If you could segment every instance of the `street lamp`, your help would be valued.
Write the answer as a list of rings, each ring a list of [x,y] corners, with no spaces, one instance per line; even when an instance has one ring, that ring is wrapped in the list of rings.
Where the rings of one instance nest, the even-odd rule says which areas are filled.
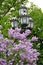
[[[24,32],[25,32],[26,29],[30,29],[30,31],[33,27],[33,19],[28,15],[27,14],[27,7],[22,3],[20,7],[19,8],[19,15],[21,26],[21,31]],[[14,17],[10,20],[11,22],[12,28],[14,29],[18,27],[18,21],[16,17]]]
[[[23,15],[24,10],[26,12],[27,11],[27,7],[22,3],[20,7],[19,8],[19,15]]]
[[[15,17],[14,17],[10,20],[11,24],[13,30],[14,29],[18,27],[18,19]]]
[[[29,18],[28,27],[27,28],[31,30],[33,28],[33,24],[34,22],[32,18],[31,17]]]

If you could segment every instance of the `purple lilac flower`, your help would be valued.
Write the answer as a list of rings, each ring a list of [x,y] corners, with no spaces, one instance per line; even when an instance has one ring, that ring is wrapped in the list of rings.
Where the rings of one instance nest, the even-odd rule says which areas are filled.
[[[14,32],[13,37],[15,39],[19,39],[20,37],[20,33],[18,32]]]
[[[32,32],[30,30],[26,30],[25,33],[26,37],[27,36]]]
[[[15,32],[19,32],[20,34],[20,29],[16,28],[15,27]]]
[[[24,65],[24,64],[23,60],[21,63],[20,61],[20,65]]]
[[[19,65],[24,65],[24,61],[26,58],[26,62],[27,62],[29,63],[25,65],[36,65],[36,62],[38,59],[39,54],[36,49],[33,49],[33,44],[32,46],[31,40],[26,40],[28,39],[25,37],[31,33],[30,30],[26,30],[25,33],[21,34],[19,29],[16,28],[15,30],[11,29],[8,31],[9,37],[13,37],[15,39],[19,39],[19,44],[16,44],[16,42],[14,42],[11,40],[10,40],[7,38],[4,39],[2,34],[0,32],[0,51],[6,52],[8,49],[8,53],[4,53],[4,55],[8,54],[8,56],[12,55],[14,50],[15,54],[14,57],[15,57],[18,55],[16,54],[19,53],[20,59],[20,61],[17,61],[21,64]],[[10,60],[9,60],[8,64],[6,64],[6,60],[1,58],[0,59],[0,64],[3,65],[12,65],[14,60],[16,59]],[[35,36],[31,38],[33,39],[32,40],[37,41],[39,39]],[[3,38],[3,39],[2,40],[2,38]],[[10,44],[9,45],[9,43],[10,43]],[[13,43],[15,44],[12,44]],[[11,46],[11,47],[10,48],[10,46]],[[20,52],[18,52],[18,51],[19,51]]]
[[[13,54],[13,53],[8,51],[7,55],[9,56]]]
[[[3,39],[3,36],[0,32],[0,39]]]
[[[11,60],[9,60],[8,65],[12,65],[13,63],[13,61]]]
[[[6,45],[3,43],[3,40],[0,40],[0,51],[5,52]]]
[[[4,40],[6,44],[11,42],[10,41],[10,39],[9,41],[6,37]]]
[[[8,30],[8,36],[11,37],[13,36],[14,30],[12,28]]]
[[[5,59],[0,58],[0,65],[7,65],[7,64]]]
[[[22,34],[20,34],[20,40],[24,40],[26,37],[24,33]]]
[[[31,33],[30,30],[26,30],[25,33],[21,34],[19,29],[17,28],[14,29],[16,30],[10,29],[8,32],[9,37],[12,37],[16,39],[21,39],[22,40],[26,38],[26,36],[30,34]]]
[[[38,41],[38,37],[34,36],[32,37],[32,41]]]
[[[38,55],[39,55],[37,51],[37,50],[32,48],[33,46],[30,41],[26,40],[28,41],[24,41],[24,43],[20,43],[17,45],[17,43],[14,49],[16,51],[20,50],[18,49],[22,49],[19,53],[22,61],[23,59],[23,62],[26,58],[27,63],[28,61],[30,65],[34,62],[35,63],[37,59],[38,61]],[[23,40],[21,41],[23,42]],[[23,50],[24,50],[24,51],[23,52]]]
[[[4,48],[0,48],[0,51],[5,52],[6,50]]]

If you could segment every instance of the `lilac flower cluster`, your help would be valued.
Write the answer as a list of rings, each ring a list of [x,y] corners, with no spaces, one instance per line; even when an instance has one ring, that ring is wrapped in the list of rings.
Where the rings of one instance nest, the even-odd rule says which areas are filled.
[[[33,49],[33,46],[29,40],[26,40],[26,39],[24,41],[22,41],[18,45],[17,44],[15,45],[14,49],[16,51],[20,50],[19,53],[21,58],[21,61],[25,61],[26,58],[26,62],[28,62],[29,63],[29,65],[36,65],[36,62],[38,60],[38,55],[40,54],[37,51],[36,49]],[[24,65],[24,62],[21,64]],[[20,50],[21,49],[21,50]]]
[[[12,28],[8,31],[8,35],[9,37],[13,37],[14,39],[18,39],[22,40],[26,38],[26,36],[27,36],[32,32],[30,30],[26,30],[25,33],[21,34],[20,31],[21,30],[17,28],[16,27],[14,31]]]
[[[14,31],[12,28],[8,30],[8,37],[13,37],[15,40],[18,39],[18,44],[16,44],[16,41],[10,40],[8,38],[4,38],[2,34],[0,32],[0,53],[1,51],[3,55],[4,53],[4,59],[3,57],[1,58],[0,56],[0,65],[36,65],[36,61],[38,60],[39,52],[38,53],[36,49],[33,49],[33,46],[30,39],[29,41],[26,37],[27,36],[32,32],[29,30],[27,30],[21,34],[20,31],[20,29],[16,28]],[[8,61],[7,58],[8,58],[10,57],[10,59]],[[34,41],[36,41],[36,37],[35,40]],[[19,54],[19,59],[18,57]],[[32,40],[33,41],[33,37]],[[18,61],[17,62],[17,60],[18,60]],[[25,64],[25,62],[26,62],[26,63]]]
[[[32,41],[38,41],[38,37],[34,36],[32,37]]]
[[[14,43],[14,48],[13,49],[14,51],[19,51],[19,53],[22,61],[24,61],[26,59],[26,62],[30,63],[28,65],[31,65],[32,64],[32,65],[36,65],[36,61],[39,59],[37,58],[39,54],[36,49],[33,49],[33,46],[31,42],[31,40],[27,40],[26,36],[28,36],[31,32],[30,30],[26,30],[25,33],[23,33],[21,34],[19,29],[15,29],[15,30],[14,29],[12,33],[10,33],[11,32],[11,28],[10,31],[7,32],[10,33],[9,38],[12,35],[12,36],[14,39],[19,39],[19,44],[16,44]],[[32,41],[37,41],[38,39],[36,36],[32,37]],[[21,64],[24,65],[24,62]],[[24,51],[26,51],[24,52]],[[21,50],[20,49],[21,49]],[[20,50],[20,51],[19,50]]]
[[[13,55],[12,54],[10,47],[11,49],[10,45],[11,46],[13,42],[13,40],[9,40],[8,38],[4,38],[2,34],[0,32],[0,56],[1,55],[3,55],[4,55],[4,60],[2,56],[2,59],[1,56],[0,57],[0,65],[11,65],[10,61],[7,62],[6,60],[7,57],[8,56]],[[7,51],[8,49],[8,53]],[[7,52],[7,53],[6,54],[6,52]],[[1,54],[1,53],[2,53],[3,54]],[[6,56],[6,55],[7,55],[7,56]]]

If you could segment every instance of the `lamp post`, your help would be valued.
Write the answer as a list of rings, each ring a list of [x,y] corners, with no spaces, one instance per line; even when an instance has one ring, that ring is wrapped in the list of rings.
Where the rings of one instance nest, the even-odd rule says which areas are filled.
[[[10,20],[11,24],[13,30],[14,29],[18,27],[18,19],[15,17],[14,17]]]
[[[19,16],[21,25],[21,29],[22,33],[25,32],[26,29],[30,29],[30,31],[33,27],[33,20],[27,13],[27,7],[22,3],[20,7],[19,8]],[[12,28],[14,29],[18,27],[18,21],[16,17],[14,17],[10,20],[11,22]]]

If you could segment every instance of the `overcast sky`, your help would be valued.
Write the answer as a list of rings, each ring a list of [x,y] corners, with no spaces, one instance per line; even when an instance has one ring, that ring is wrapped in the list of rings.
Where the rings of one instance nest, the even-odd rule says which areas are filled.
[[[40,7],[43,12],[43,0],[29,0],[29,2],[33,2],[36,6],[37,4],[39,8]],[[28,3],[27,5],[29,6],[31,4]]]

